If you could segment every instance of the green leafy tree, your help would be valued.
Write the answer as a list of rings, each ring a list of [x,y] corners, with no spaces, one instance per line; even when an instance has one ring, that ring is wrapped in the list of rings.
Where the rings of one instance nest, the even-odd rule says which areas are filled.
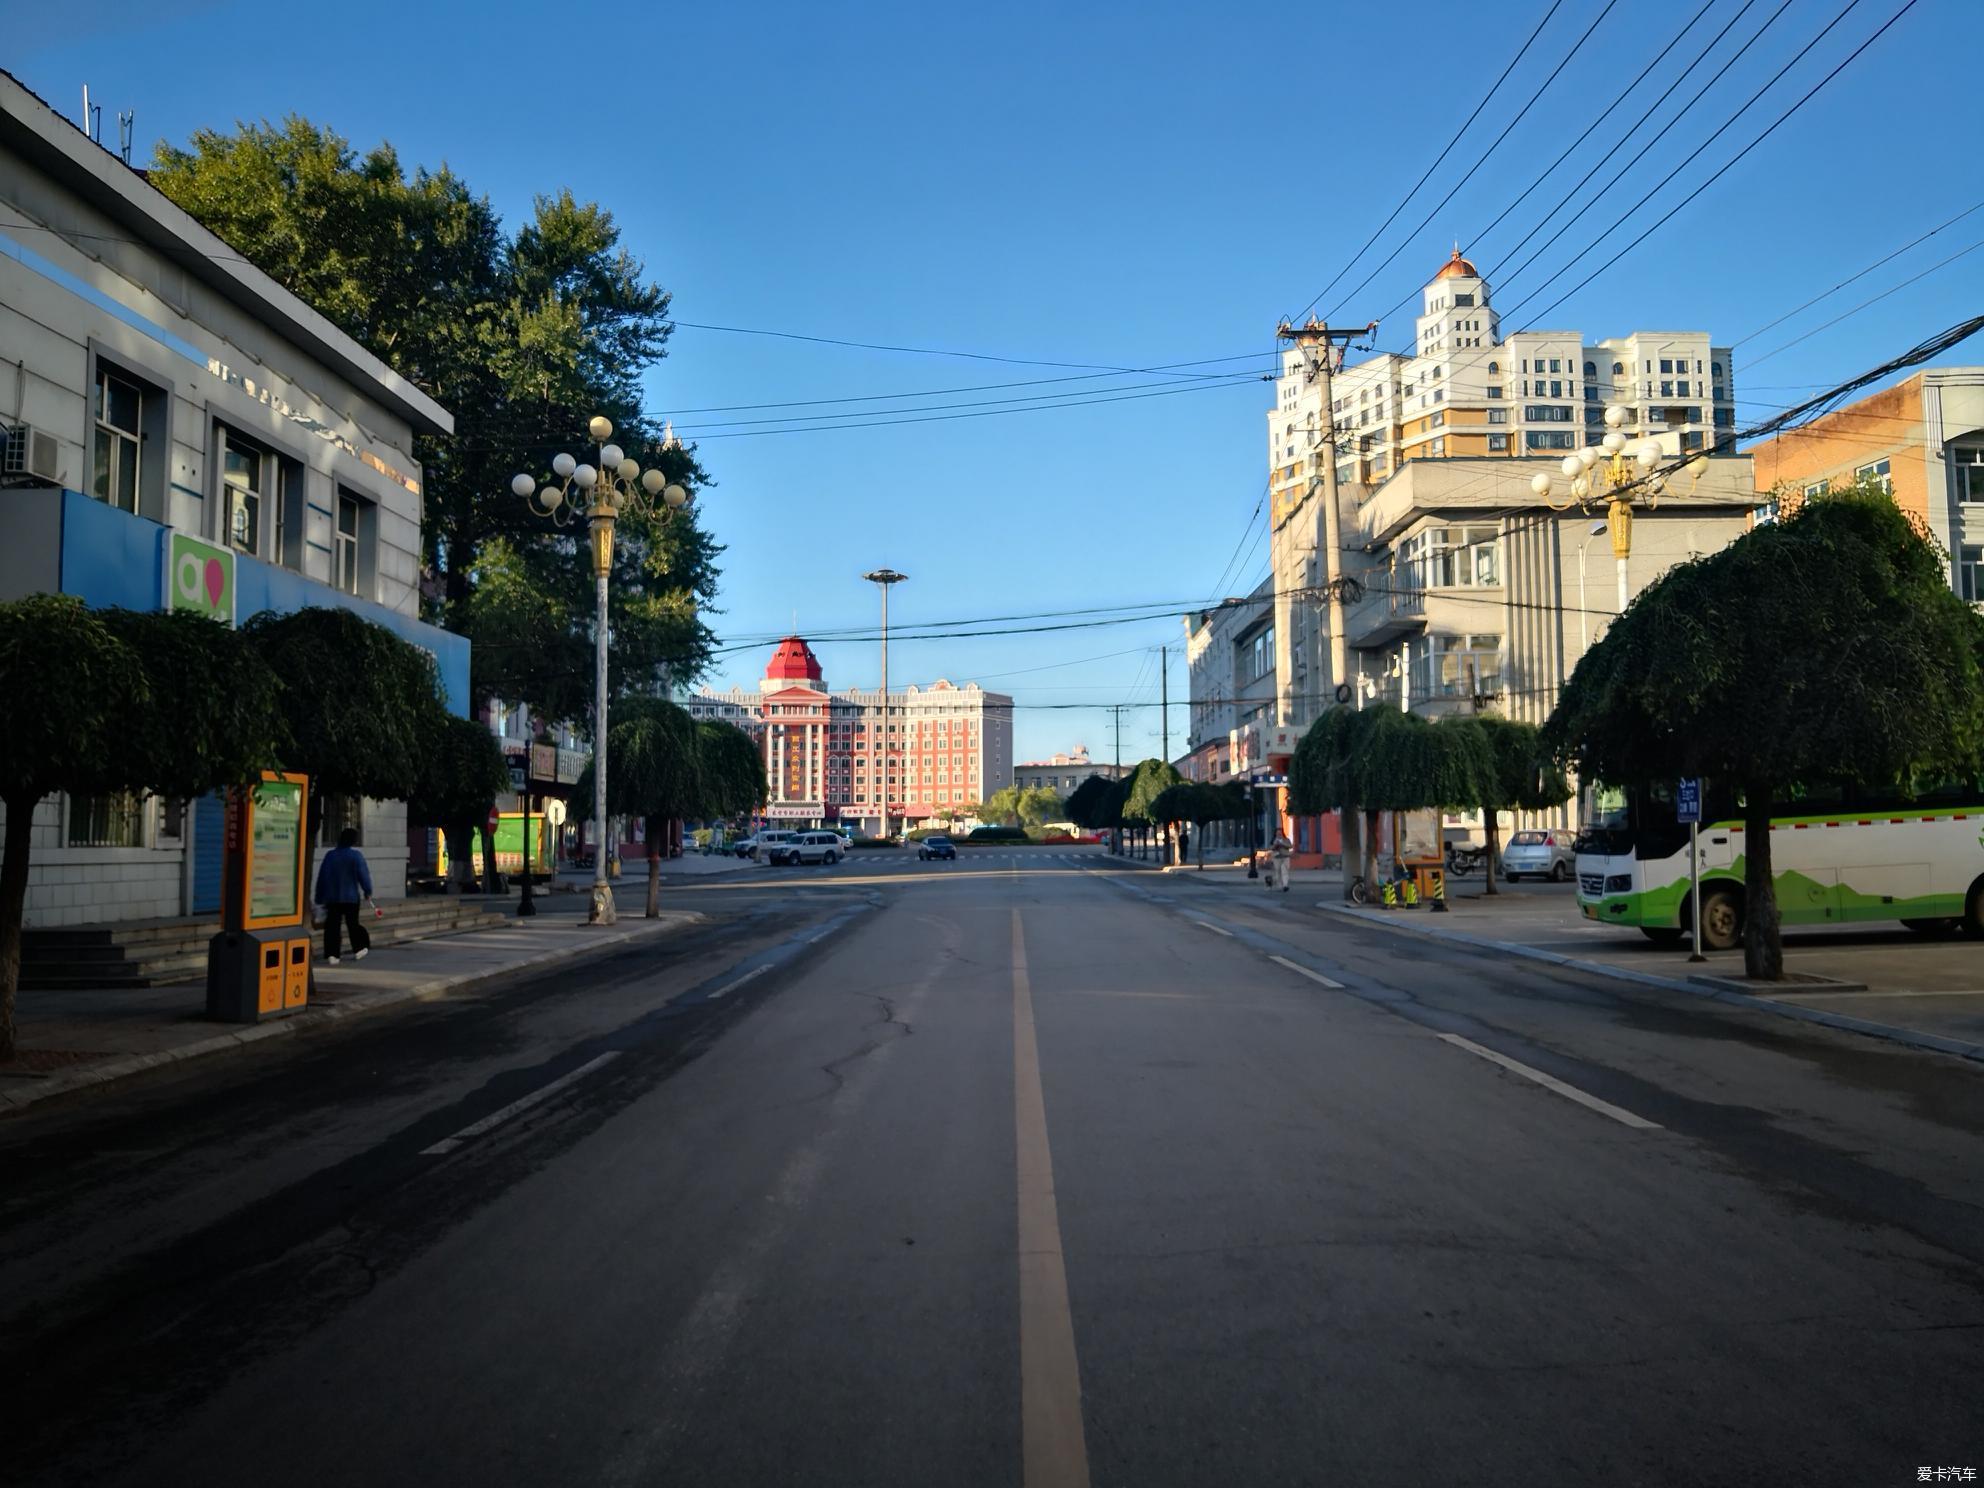
[[[239,633],[195,615],[92,612],[70,596],[38,595],[0,606],[0,696],[34,702],[12,710],[0,763],[0,803],[5,809],[4,857],[0,859],[0,1063],[15,1057],[14,1015],[33,814],[38,802],[57,791],[83,795],[146,791],[186,801],[218,786],[244,783],[277,761],[276,679]]]
[[[437,707],[423,721],[425,735],[420,752],[420,770],[407,804],[410,823],[438,828],[446,838],[452,878],[465,890],[474,883],[473,840],[477,830],[486,829],[487,816],[498,795],[510,789],[510,777],[501,746],[486,723],[447,714]],[[493,851],[484,851],[485,864],[493,864]]]
[[[768,798],[768,786],[761,748],[749,734],[729,723],[712,720],[697,724],[697,744],[703,793],[700,810],[705,816],[736,818],[759,809]]]
[[[1741,790],[1744,818],[1743,943],[1748,976],[1780,980],[1784,969],[1769,827],[1774,810],[1806,782],[1833,781],[1880,787],[1971,773],[1984,746],[1984,619],[1949,591],[1944,561],[1877,487],[1862,486],[1810,501],[1787,519],[1755,529],[1718,553],[1678,566],[1644,591],[1579,663],[1544,731],[1545,744],[1587,779],[1632,787],[1687,776],[1710,776]],[[1966,918],[1975,927],[1984,911],[1974,890]]]
[[[710,794],[703,777],[701,746],[696,725],[686,710],[661,698],[639,697],[624,700],[608,731],[607,808],[611,815],[641,817],[645,824],[648,871],[646,917],[658,917],[660,863],[671,821],[701,813]],[[588,762],[573,790],[574,799],[582,802],[594,799],[596,759]]]
[[[433,618],[474,638],[475,690],[526,703],[543,716],[581,720],[588,715],[590,665],[570,665],[570,641],[591,639],[591,581],[579,538],[535,519],[509,489],[514,471],[543,474],[557,449],[582,452],[588,418],[604,412],[629,456],[699,490],[711,484],[690,450],[666,442],[643,414],[643,377],[666,353],[669,297],[626,249],[611,213],[564,191],[537,196],[527,221],[508,234],[488,201],[447,170],[407,172],[389,144],[361,155],[336,131],[293,117],[195,134],[184,149],[161,144],[149,179],[168,197],[456,415],[455,437],[417,436],[413,453],[422,464],[425,556],[436,580]],[[692,679],[706,661],[712,637],[697,615],[713,598],[718,551],[690,508],[671,521],[624,515],[612,591],[615,685],[634,691]],[[560,636],[555,646],[512,608],[474,604],[486,549],[506,540]]]
[[[1546,754],[1536,726],[1491,715],[1445,720],[1439,727],[1457,730],[1472,729],[1480,738],[1480,751],[1473,767],[1478,785],[1474,800],[1462,804],[1478,806],[1483,810],[1486,838],[1486,893],[1497,894],[1496,868],[1500,853],[1498,812],[1540,810],[1562,804],[1573,793],[1560,766]]]
[[[1121,821],[1145,833],[1159,821],[1153,814],[1155,803],[1164,790],[1181,782],[1183,778],[1173,765],[1155,758],[1147,758],[1138,764],[1129,776],[1121,807]]]
[[[1110,781],[1101,775],[1091,775],[1079,783],[1066,799],[1063,808],[1069,821],[1084,829],[1093,830],[1108,824],[1098,818],[1097,811],[1109,792]]]
[[[1361,874],[1367,883],[1375,878],[1376,811],[1371,811],[1360,820],[1353,765],[1361,733],[1372,726],[1365,721],[1367,714],[1337,705],[1316,719],[1298,742],[1289,769],[1289,807],[1298,816],[1338,811],[1342,829],[1343,897],[1350,900],[1354,874]]]
[[[240,630],[279,680],[279,751],[284,767],[311,777],[309,839],[316,841],[325,795],[404,800],[414,794],[422,773],[421,752],[434,727],[434,713],[442,709],[437,670],[430,654],[347,609],[313,607],[282,615],[266,612],[251,617]]]
[[[1001,789],[978,805],[979,820],[1002,819],[1017,827],[1038,827],[1046,821],[1057,819],[1062,811],[1061,798],[1046,787],[1010,785]]]

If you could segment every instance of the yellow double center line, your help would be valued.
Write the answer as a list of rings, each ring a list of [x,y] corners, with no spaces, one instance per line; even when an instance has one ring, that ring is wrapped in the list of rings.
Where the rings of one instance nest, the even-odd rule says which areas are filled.
[[[1058,1215],[1020,910],[1014,908],[1011,919],[1015,1076],[1023,1471],[1024,1488],[1088,1488],[1089,1478],[1082,1414],[1079,1373]]]

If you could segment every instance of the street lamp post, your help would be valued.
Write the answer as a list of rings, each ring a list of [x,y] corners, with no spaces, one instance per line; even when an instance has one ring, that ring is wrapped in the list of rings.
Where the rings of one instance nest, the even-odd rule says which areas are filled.
[[[1622,405],[1609,405],[1604,412],[1605,433],[1601,449],[1590,446],[1563,457],[1559,467],[1569,483],[1569,497],[1561,504],[1551,499],[1554,483],[1549,473],[1540,472],[1530,481],[1533,493],[1559,512],[1575,504],[1588,513],[1599,500],[1605,501],[1605,522],[1593,526],[1592,533],[1609,532],[1617,573],[1617,613],[1623,613],[1628,603],[1628,562],[1631,550],[1634,500],[1642,500],[1651,511],[1667,488],[1668,470],[1659,469],[1663,453],[1653,439],[1642,441],[1629,460],[1626,454],[1628,439],[1622,428],[1628,410]],[[1697,482],[1707,462],[1699,453],[1685,463]]]
[[[1580,660],[1589,649],[1588,630],[1588,609],[1586,601],[1586,550],[1592,538],[1606,533],[1608,529],[1607,522],[1602,519],[1592,523],[1585,539],[1581,542],[1578,550],[1580,641]]]
[[[885,566],[862,575],[864,580],[877,584],[881,593],[881,726],[880,736],[881,762],[880,813],[881,837],[885,842],[889,836],[889,762],[890,742],[887,738],[889,723],[888,644],[888,600],[890,587],[909,577]]]
[[[590,924],[613,924],[617,918],[607,867],[608,583],[614,555],[615,521],[621,513],[665,516],[683,508],[690,498],[685,488],[670,483],[659,469],[644,470],[612,442],[613,424],[597,414],[589,421],[588,432],[597,447],[598,465],[585,463],[562,451],[552,461],[553,476],[541,483],[526,473],[513,476],[512,493],[525,500],[533,514],[564,528],[587,522],[595,583],[594,814],[595,872],[588,918]]]

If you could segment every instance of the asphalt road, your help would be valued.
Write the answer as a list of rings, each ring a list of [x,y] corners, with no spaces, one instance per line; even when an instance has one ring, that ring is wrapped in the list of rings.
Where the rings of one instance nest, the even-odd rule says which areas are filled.
[[[693,938],[341,1032],[0,1124],[0,1397],[10,1482],[144,1484],[744,1484],[963,1485],[1912,1483],[1920,1466],[1984,1465],[1984,1072],[1957,1061],[1352,925],[1291,902],[1208,890],[1084,853],[968,855],[954,866],[881,859],[700,880],[670,895],[716,918]]]

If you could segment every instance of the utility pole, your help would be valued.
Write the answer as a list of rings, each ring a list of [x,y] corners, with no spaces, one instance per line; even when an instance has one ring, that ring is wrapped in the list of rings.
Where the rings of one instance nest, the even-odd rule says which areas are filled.
[[[1112,712],[1114,716],[1115,734],[1115,767],[1117,775],[1120,779],[1122,767],[1121,742],[1121,705],[1112,705]]]
[[[1161,741],[1162,747],[1161,758],[1169,764],[1168,691],[1168,644],[1160,647],[1161,653],[1160,684],[1161,688]]]
[[[881,784],[880,807],[881,839],[889,838],[889,737],[888,630],[888,599],[890,586],[905,580],[908,576],[885,567],[862,575],[863,579],[877,584],[881,591],[881,728],[880,732]]]
[[[1348,668],[1342,593],[1342,545],[1335,427],[1332,406],[1332,375],[1341,365],[1343,351],[1356,341],[1374,335],[1377,321],[1356,329],[1334,329],[1315,319],[1298,328],[1284,322],[1277,328],[1278,339],[1292,341],[1302,354],[1306,379],[1317,384],[1320,408],[1319,446],[1322,452],[1323,548],[1322,582],[1326,597],[1330,658],[1329,691],[1345,681]],[[1276,572],[1278,649],[1292,659],[1292,631],[1287,628],[1293,597],[1284,598],[1286,591],[1299,586],[1289,582],[1293,575]],[[1284,667],[1278,682],[1277,723],[1293,723],[1295,678],[1292,665]]]

